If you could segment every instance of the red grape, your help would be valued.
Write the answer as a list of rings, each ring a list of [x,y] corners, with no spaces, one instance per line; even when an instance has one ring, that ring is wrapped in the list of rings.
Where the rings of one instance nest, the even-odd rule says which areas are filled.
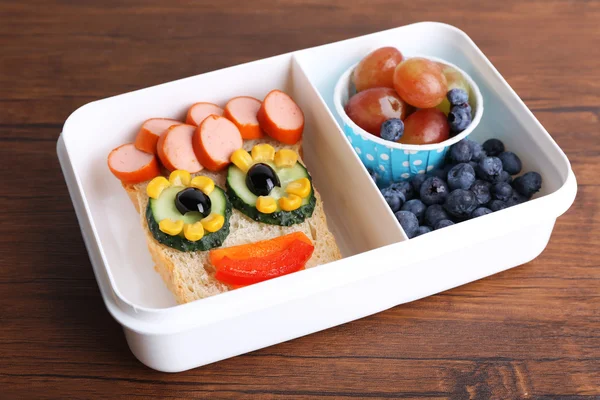
[[[398,95],[393,89],[387,88],[371,88],[358,93],[351,97],[346,107],[346,112],[349,118],[364,130],[376,136],[380,136],[380,128],[382,123],[388,119],[393,118],[398,118],[403,120],[406,116],[408,106]]]
[[[356,88],[357,92],[376,87],[383,87],[394,88],[393,82],[394,72],[397,65],[402,61],[403,57],[400,51],[392,47],[382,47],[370,53],[361,60],[355,69],[353,75],[353,81]]]
[[[435,62],[422,58],[411,58],[400,63],[396,68],[394,75],[394,87],[401,98],[409,104],[419,108],[430,108],[435,107],[442,102],[446,95],[447,91],[447,81],[439,65]]]
[[[404,122],[404,133],[398,142],[405,144],[414,144],[418,145],[425,144],[439,143],[449,138],[449,126],[446,115],[442,112],[434,108],[421,109],[408,116]]]

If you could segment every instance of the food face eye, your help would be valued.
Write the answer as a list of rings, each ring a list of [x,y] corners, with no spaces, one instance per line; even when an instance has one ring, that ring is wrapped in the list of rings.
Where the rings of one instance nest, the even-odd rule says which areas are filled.
[[[175,198],[175,205],[178,211],[183,215],[189,212],[200,212],[204,218],[211,214],[211,201],[209,197],[197,188],[189,187],[178,192]]]
[[[246,177],[246,185],[251,192],[258,196],[268,196],[275,186],[280,187],[281,185],[280,180],[276,172],[269,165],[262,163],[256,163],[248,171]]]

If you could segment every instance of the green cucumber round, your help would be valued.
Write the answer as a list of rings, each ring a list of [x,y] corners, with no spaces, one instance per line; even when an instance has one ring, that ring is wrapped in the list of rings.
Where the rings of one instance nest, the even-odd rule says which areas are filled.
[[[224,191],[216,186],[209,196],[211,203],[211,213],[216,213],[222,215],[225,221],[222,228],[215,232],[206,232],[202,239],[195,241],[190,241],[182,235],[184,234],[172,236],[165,233],[159,229],[158,222],[166,218],[170,218],[174,220],[182,220],[186,223],[192,223],[202,220],[202,215],[198,212],[190,212],[183,215],[177,210],[174,200],[177,193],[185,188],[183,187],[169,187],[162,192],[158,199],[150,199],[146,211],[146,218],[149,229],[153,236],[158,242],[175,249],[186,252],[191,251],[206,251],[222,245],[229,233],[229,222],[232,211],[232,207]]]
[[[246,181],[246,174],[232,163],[228,169],[226,184],[227,194],[233,207],[246,215],[250,218],[256,221],[273,225],[289,226],[303,222],[307,218],[312,217],[316,203],[316,199],[312,188],[309,196],[303,199],[302,204],[298,209],[291,211],[284,211],[279,208],[273,213],[267,214],[261,212],[257,210],[255,205],[258,197],[247,188]],[[299,161],[292,167],[286,167],[278,168],[272,163],[268,163],[276,172],[280,180],[281,187],[275,187],[269,195],[277,201],[280,198],[286,196],[285,188],[288,183],[301,178],[308,178],[311,182],[312,187],[312,178],[304,166]]]

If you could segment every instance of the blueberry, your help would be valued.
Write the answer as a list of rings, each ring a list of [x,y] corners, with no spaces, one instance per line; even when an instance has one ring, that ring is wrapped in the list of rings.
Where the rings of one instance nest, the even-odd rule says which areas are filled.
[[[490,177],[490,182],[493,184],[505,182],[510,184],[511,183],[513,179],[511,175],[507,172],[503,170],[500,174],[494,177]]]
[[[436,224],[434,229],[436,230],[444,228],[449,226],[454,225],[454,222],[448,219],[445,219],[441,220]]]
[[[454,88],[447,92],[447,98],[452,105],[458,105],[463,104],[468,102],[468,93],[462,89],[456,88]]]
[[[476,171],[479,178],[490,182],[497,178],[501,173],[503,171],[502,167],[502,163],[500,159],[496,157],[485,157],[479,161]]]
[[[420,224],[423,222],[424,215],[427,207],[421,200],[417,199],[411,199],[406,202],[402,205],[401,210],[406,211],[412,212],[417,218]]]
[[[408,211],[399,211],[394,214],[402,227],[404,231],[409,238],[413,238],[417,233],[419,225],[417,218],[414,214]]]
[[[428,207],[425,213],[425,222],[430,226],[434,226],[441,220],[450,218],[441,205],[437,204]]]
[[[425,180],[421,186],[420,191],[420,196],[422,202],[428,205],[438,204],[442,204],[445,200],[448,194],[448,187],[446,183],[439,178],[435,177],[430,177]]]
[[[468,189],[472,186],[476,179],[474,170],[469,164],[465,163],[460,163],[450,169],[447,176],[448,187],[452,190],[460,188],[463,189]]]
[[[471,113],[470,106],[468,107],[459,106],[455,105],[451,109],[448,115],[448,123],[449,121],[451,131],[456,132],[461,132],[466,129],[471,122]]]
[[[502,182],[493,185],[491,191],[493,199],[500,200],[506,202],[511,198],[513,192],[513,188],[508,183]]]
[[[417,233],[415,236],[415,237],[420,236],[424,234],[428,233],[432,231],[432,228],[428,226],[424,225],[418,227]]]
[[[471,160],[477,162],[481,160],[482,158],[486,157],[486,153],[483,149],[481,144],[480,143],[473,140],[467,139],[462,139],[468,143],[471,149],[472,156]]]
[[[397,118],[392,118],[383,122],[380,129],[380,134],[381,138],[389,141],[396,142],[401,138],[404,132],[404,125],[403,121]]]
[[[411,183],[415,192],[415,193],[419,193],[421,185],[428,177],[427,175],[423,174],[415,174],[411,179]]]
[[[542,185],[542,178],[540,174],[536,172],[528,172],[523,175],[515,179],[513,183],[513,188],[519,193],[529,199],[533,196],[533,194],[539,191]]]
[[[451,192],[446,199],[444,205],[445,210],[451,215],[457,218],[462,219],[468,218],[473,211],[479,206],[479,204],[475,195],[471,190],[457,189]]]
[[[473,161],[469,161],[468,164],[472,166],[471,167],[475,170],[477,169],[478,163],[478,162],[471,160]]]
[[[503,152],[504,152],[505,148],[504,144],[498,139],[489,139],[483,143],[483,149],[487,154],[489,156],[496,156]]]
[[[450,147],[449,156],[450,160],[455,163],[465,163],[469,162],[472,158],[472,149],[469,143],[465,140],[461,140]]]
[[[506,202],[507,206],[511,207],[525,202],[529,200],[524,196],[519,193],[515,190],[513,190],[513,192],[511,196]]]
[[[402,182],[397,182],[393,183],[389,186],[391,190],[398,191],[396,192],[401,192],[404,196],[406,200],[409,200],[415,197],[415,192],[411,184],[407,181],[400,181]]]
[[[399,210],[402,205],[404,201],[404,197],[402,193],[388,192],[384,194],[384,198],[392,211],[393,212],[395,212],[400,211]]]
[[[488,208],[494,212],[497,211],[507,208],[508,206],[506,202],[499,200],[493,200],[487,204]]]
[[[507,172],[512,175],[516,175],[521,171],[522,167],[522,163],[519,157],[513,152],[506,151],[499,154],[498,157],[502,162],[503,166],[503,169]]]
[[[397,212],[406,200],[405,195],[401,192],[396,190],[390,186],[381,190],[381,192],[388,205],[393,212]]]
[[[470,190],[474,193],[477,200],[478,204],[482,205],[488,203],[492,199],[490,191],[491,185],[490,183],[482,180],[476,180],[474,184],[471,186]]]
[[[472,212],[470,217],[473,218],[475,218],[492,213],[492,210],[488,209],[490,208],[483,207],[479,207]]]

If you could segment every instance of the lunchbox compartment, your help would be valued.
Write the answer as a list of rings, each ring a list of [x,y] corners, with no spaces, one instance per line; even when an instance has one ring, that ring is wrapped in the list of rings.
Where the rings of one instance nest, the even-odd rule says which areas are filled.
[[[451,26],[437,23],[419,23],[298,52],[296,56],[298,63],[316,89],[322,102],[328,109],[331,118],[336,120],[339,134],[344,137],[343,128],[344,124],[334,105],[334,89],[341,75],[351,66],[355,64],[372,51],[380,47],[389,46],[398,48],[405,56],[424,55],[447,61],[456,65],[467,73],[478,85],[484,99],[485,109],[480,122],[468,138],[482,143],[489,138],[497,138],[503,141],[508,151],[514,151],[523,161],[523,168],[520,175],[529,171],[539,172],[543,179],[542,189],[534,197],[532,201],[544,196],[555,193],[565,185],[571,169],[566,156],[506,82],[465,33]],[[521,210],[529,202],[512,207]],[[561,215],[561,212],[553,213],[549,211],[548,217]],[[406,236],[398,223],[397,228]],[[433,24],[439,29],[431,30]],[[454,229],[453,225],[444,229]],[[502,215],[507,211],[501,210]]]
[[[306,89],[310,84],[290,54],[276,57],[205,74],[91,103],[74,112],[65,123],[63,136],[84,200],[88,205],[97,241],[117,297],[137,309],[158,309],[176,306],[173,297],[154,269],[140,225],[139,216],[134,210],[124,190],[107,168],[106,157],[110,150],[124,143],[133,141],[141,123],[148,118],[157,117],[184,119],[187,110],[194,102],[207,101],[223,106],[232,97],[246,95],[262,99],[272,89],[280,89],[293,97],[305,113],[304,155],[306,164],[323,199],[329,227],[335,236],[343,256],[347,257],[404,239],[386,205],[380,201],[378,192],[349,148],[341,146],[334,140],[336,123],[325,117],[316,94]],[[379,221],[377,231],[373,229],[375,220]]]

